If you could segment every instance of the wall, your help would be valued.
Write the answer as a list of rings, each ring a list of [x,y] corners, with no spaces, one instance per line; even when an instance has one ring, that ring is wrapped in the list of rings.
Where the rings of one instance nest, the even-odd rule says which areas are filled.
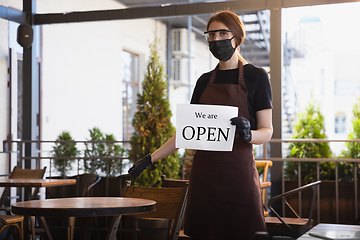
[[[88,130],[94,127],[98,127],[105,133],[113,133],[117,140],[122,140],[122,62],[121,53],[125,50],[138,55],[140,62],[139,76],[142,81],[149,56],[149,44],[153,42],[156,35],[161,41],[160,56],[165,61],[166,51],[166,26],[158,21],[147,19],[139,20],[123,20],[46,25],[42,26],[42,140],[55,140],[60,133],[65,130],[70,132],[75,140],[85,140],[90,138]],[[69,1],[51,2],[38,0],[38,6],[39,12],[52,12],[53,8],[58,12],[67,11],[67,9],[79,9],[83,10],[121,8],[122,5],[113,1]],[[43,145],[43,151],[49,151],[51,147]]]
[[[0,137],[1,141],[7,138],[8,126],[7,128],[8,124],[7,115],[8,117],[7,108],[8,110],[7,89],[8,77],[7,73],[8,63],[8,43],[7,39],[8,27],[8,21],[4,20],[5,19],[0,19],[0,33],[1,31],[0,38]],[[3,165],[0,169],[0,174],[7,173],[8,169],[8,165]],[[7,162],[7,154],[0,154],[0,162]],[[4,151],[3,150],[1,145],[0,151]]]
[[[143,80],[146,66],[149,56],[149,44],[153,42],[155,35],[160,39],[160,56],[166,70],[166,52],[167,30],[165,25],[158,21],[150,19],[139,19],[137,20],[121,20],[77,23],[44,25],[40,26],[41,38],[41,110],[42,140],[54,140],[63,131],[69,131],[75,140],[85,140],[90,138],[88,130],[96,126],[100,128],[104,133],[113,133],[118,140],[122,140],[122,70],[123,65],[121,55],[123,50],[139,55],[139,74],[140,82]],[[171,109],[174,114],[172,119],[175,125],[175,112],[177,103],[189,103],[189,90],[191,93],[199,75],[215,67],[216,62],[209,52],[207,43],[194,41],[195,54],[192,60],[192,71],[191,86],[176,88],[170,85],[170,95]],[[118,9],[124,7],[119,3],[111,0],[103,1],[89,1],[81,0],[77,1],[63,0],[50,3],[44,0],[37,0],[36,13],[47,13],[109,9]],[[0,19],[0,26],[2,31],[0,43],[2,57],[1,62],[1,85],[0,89],[3,93],[0,109],[4,113],[0,115],[0,125],[2,129],[0,139],[6,139],[7,93],[7,83],[8,31],[8,21]],[[52,148],[50,144],[42,144],[42,156],[46,156]],[[17,7],[12,3],[11,7],[22,9],[22,0],[17,0]],[[41,165],[49,167],[49,160],[43,160]],[[10,37],[16,38],[16,33],[12,32]],[[2,2],[3,7],[10,5]],[[141,92],[141,82],[139,86]]]
[[[171,110],[173,114],[172,121],[176,125],[176,104],[189,104],[191,99],[192,93],[195,86],[198,78],[204,73],[208,72],[215,68],[218,61],[213,56],[208,49],[208,44],[203,41],[193,41],[192,43],[194,46],[194,53],[191,59],[191,73],[192,71],[190,82],[190,86],[183,86],[177,87],[172,84],[169,91],[169,98],[171,105]],[[188,76],[186,71],[186,84],[188,81]]]

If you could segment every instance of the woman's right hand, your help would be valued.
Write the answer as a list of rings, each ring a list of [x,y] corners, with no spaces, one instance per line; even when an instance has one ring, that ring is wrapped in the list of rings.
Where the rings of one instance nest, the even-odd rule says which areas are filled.
[[[148,166],[152,164],[151,157],[150,153],[143,158],[134,163],[134,165],[128,170],[128,174],[126,174],[118,176],[118,178],[133,178],[139,176]]]

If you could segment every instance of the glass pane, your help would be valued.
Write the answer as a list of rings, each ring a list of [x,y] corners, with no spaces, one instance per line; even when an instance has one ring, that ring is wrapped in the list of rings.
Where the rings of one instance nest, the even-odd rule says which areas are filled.
[[[133,132],[132,121],[134,114],[136,110],[136,100],[138,89],[138,56],[128,52],[124,51],[122,52],[123,72],[123,86],[122,90],[123,110],[122,108],[123,114],[123,140],[130,140],[131,136]]]
[[[328,139],[346,139],[351,129],[345,127],[351,125],[352,109],[360,94],[360,76],[357,72],[360,62],[360,47],[358,43],[360,36],[360,28],[356,26],[360,21],[360,3],[346,3],[339,4],[325,5],[284,9],[283,20],[285,41],[284,52],[284,69],[283,96],[288,98],[288,102],[284,114],[290,115],[296,121],[298,113],[305,111],[311,100],[317,103],[324,118],[325,130]],[[345,144],[336,144],[331,146],[333,152],[337,155],[344,149]],[[342,112],[348,118],[342,117],[334,121],[337,112]]]

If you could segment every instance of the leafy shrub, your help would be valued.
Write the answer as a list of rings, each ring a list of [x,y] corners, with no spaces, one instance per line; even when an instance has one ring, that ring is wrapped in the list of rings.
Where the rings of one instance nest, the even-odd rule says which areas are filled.
[[[116,141],[116,140],[113,134],[106,134],[102,133],[98,127],[93,127],[95,128],[89,130],[90,137],[89,141],[95,141],[90,143],[85,143],[84,160],[84,168],[85,172],[95,172],[101,175],[118,176],[122,171],[123,164],[121,159],[110,159],[113,157],[124,157],[126,152],[124,148],[119,145],[112,142],[99,142],[102,141]],[[103,160],[97,157],[111,157],[108,160]]]
[[[294,139],[325,139],[327,138],[325,133],[324,118],[315,102],[310,102],[304,113],[299,114],[298,120],[294,126],[295,134],[291,137]],[[317,143],[319,142],[293,142],[289,144],[290,154],[286,157],[291,158],[331,158],[332,154],[329,143],[325,142]],[[317,163],[315,162],[301,162],[301,179],[306,182],[311,182],[317,179],[316,167]],[[335,179],[335,162],[320,162],[320,179],[324,180],[327,179]],[[298,162],[292,162],[286,161],[284,170],[285,172],[285,179],[290,180],[298,180]]]
[[[52,153],[53,157],[63,157],[65,158],[54,159],[53,164],[54,168],[59,172],[60,172],[61,176],[64,176],[64,172],[65,170],[65,174],[72,169],[72,165],[75,161],[75,159],[69,159],[65,157],[72,157],[70,158],[76,157],[79,153],[76,146],[76,142],[55,142],[55,146],[53,146]],[[74,141],[71,136],[71,135],[68,131],[64,131],[57,137],[56,141]]]
[[[358,99],[358,101],[354,104],[353,109],[353,114],[354,118],[352,122],[352,129],[348,136],[349,141],[350,140],[355,139],[360,139],[360,99]],[[359,142],[347,142],[346,145],[346,150],[342,151],[342,153],[338,156],[341,158],[360,158],[360,146]],[[346,162],[348,163],[341,163],[341,165],[339,165],[339,173],[340,171],[340,167],[341,167],[344,174],[345,174],[344,179],[345,180],[353,180],[354,176],[354,163],[350,163]],[[359,170],[357,174],[360,174],[359,165],[357,162],[358,166],[358,170]]]

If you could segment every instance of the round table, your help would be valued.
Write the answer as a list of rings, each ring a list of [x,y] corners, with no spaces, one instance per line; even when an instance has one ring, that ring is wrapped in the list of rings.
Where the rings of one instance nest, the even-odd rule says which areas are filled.
[[[131,214],[152,211],[156,210],[156,202],[151,200],[135,198],[111,197],[81,197],[79,198],[62,198],[38,200],[19,202],[12,204],[11,210],[14,214],[32,216],[41,216],[64,217],[80,217],[81,221],[81,239],[90,239],[90,230],[91,217],[100,216],[117,216],[119,217],[123,214]]]

